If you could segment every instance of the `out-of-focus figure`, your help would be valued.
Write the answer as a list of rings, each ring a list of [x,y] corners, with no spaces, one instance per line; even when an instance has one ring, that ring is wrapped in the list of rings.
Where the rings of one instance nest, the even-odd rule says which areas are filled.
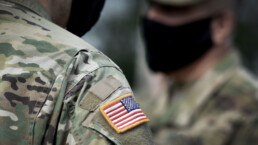
[[[240,1],[236,0],[149,0],[149,8],[144,19],[142,24],[144,37],[146,48],[146,57],[148,65],[153,71],[162,73],[157,74],[162,83],[155,86],[151,90],[156,92],[143,96],[144,107],[151,119],[151,126],[156,144],[162,145],[255,145],[258,141],[258,108],[257,81],[241,65],[238,54],[234,48],[231,40],[237,6]]]

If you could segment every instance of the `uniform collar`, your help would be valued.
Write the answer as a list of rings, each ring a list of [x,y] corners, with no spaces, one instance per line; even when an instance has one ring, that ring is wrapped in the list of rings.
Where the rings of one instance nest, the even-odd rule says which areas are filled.
[[[46,19],[51,20],[50,17],[44,7],[40,4],[38,0],[4,0],[7,1],[12,2],[23,6],[37,14],[42,17]]]

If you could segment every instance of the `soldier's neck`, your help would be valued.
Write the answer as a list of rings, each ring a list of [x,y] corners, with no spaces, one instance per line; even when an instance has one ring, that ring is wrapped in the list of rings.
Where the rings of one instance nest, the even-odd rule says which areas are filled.
[[[224,46],[213,46],[205,55],[190,65],[186,67],[176,71],[172,72],[169,74],[173,79],[175,82],[182,83],[187,83],[193,81],[197,79],[203,75],[210,69],[214,67],[219,61],[226,53],[226,51],[228,51],[230,47]]]

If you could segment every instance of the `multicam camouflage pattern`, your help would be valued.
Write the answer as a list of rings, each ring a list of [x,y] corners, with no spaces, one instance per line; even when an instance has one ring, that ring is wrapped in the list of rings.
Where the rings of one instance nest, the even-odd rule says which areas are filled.
[[[186,84],[170,84],[166,91],[160,92],[152,98],[144,99],[143,103],[150,99],[149,103],[144,104],[144,111],[152,121],[150,125],[153,132],[154,142],[158,145],[242,145],[254,145],[258,143],[258,106],[257,81],[240,66],[238,57],[235,52],[229,52],[214,68],[196,81]]]
[[[152,144],[150,133],[146,124],[141,125],[121,135],[114,133],[107,124],[106,127],[102,117],[97,109],[91,110],[82,109],[79,104],[93,85],[110,75],[121,82],[121,87],[98,105],[105,103],[131,91],[130,87],[121,71],[110,59],[94,48],[82,40],[50,22],[47,18],[45,10],[40,9],[41,8],[35,0],[10,0],[14,2],[0,0],[0,145],[13,145],[17,144],[22,145],[56,144],[69,145],[82,144],[93,145],[116,144],[135,144],[143,142],[145,144]],[[41,11],[33,11],[36,9]],[[31,6],[32,8],[24,6]]]

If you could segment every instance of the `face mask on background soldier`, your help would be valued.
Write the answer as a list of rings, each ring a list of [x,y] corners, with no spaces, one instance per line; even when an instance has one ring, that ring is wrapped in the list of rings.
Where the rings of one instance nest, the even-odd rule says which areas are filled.
[[[212,18],[208,17],[208,18],[201,19],[196,21],[185,24],[174,26],[170,26],[145,18],[143,20],[143,31],[146,48],[146,57],[149,67],[154,71],[168,72],[179,69],[189,64],[194,61],[200,57],[211,48],[212,44],[211,35],[211,22]]]
[[[148,9],[145,14],[145,17],[142,24],[145,47],[145,52],[147,63],[150,69],[156,72],[164,73],[170,75],[173,80],[180,81],[185,81],[194,80],[203,75],[205,71],[209,70],[213,66],[214,66],[219,59],[227,51],[232,47],[231,38],[231,33],[234,21],[234,16],[232,12],[231,0],[226,1],[222,0],[148,0],[149,4]]]

